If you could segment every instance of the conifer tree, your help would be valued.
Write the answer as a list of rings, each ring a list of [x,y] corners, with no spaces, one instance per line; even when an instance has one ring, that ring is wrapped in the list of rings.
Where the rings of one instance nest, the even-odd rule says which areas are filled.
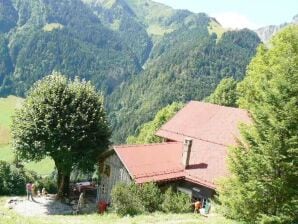
[[[219,189],[219,199],[222,204],[223,212],[230,217],[244,220],[253,223],[295,223],[298,219],[297,215],[298,207],[298,113],[298,26],[290,26],[274,37],[268,47],[260,46],[256,56],[249,65],[246,77],[238,88],[240,94],[239,105],[250,112],[252,120],[252,125],[243,125],[241,129],[242,137],[239,141],[239,146],[231,149],[229,153],[229,163],[232,176],[222,182]]]

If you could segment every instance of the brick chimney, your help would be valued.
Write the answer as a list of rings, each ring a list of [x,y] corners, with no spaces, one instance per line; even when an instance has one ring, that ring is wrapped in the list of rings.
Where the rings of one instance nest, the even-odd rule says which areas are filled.
[[[193,140],[190,138],[185,138],[184,141],[183,146],[182,163],[182,164],[185,169],[188,165],[189,167],[190,156],[191,152],[192,142]]]

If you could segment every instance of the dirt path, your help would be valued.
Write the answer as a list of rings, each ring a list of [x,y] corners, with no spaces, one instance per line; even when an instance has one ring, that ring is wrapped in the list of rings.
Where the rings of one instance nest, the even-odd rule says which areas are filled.
[[[55,215],[60,215],[71,214],[73,209],[69,206],[58,201],[55,201],[53,198],[49,197],[40,197],[34,198],[34,201],[29,201],[24,197],[16,197],[18,198],[13,198],[12,202],[8,204],[9,207],[19,214],[23,216],[34,216]]]

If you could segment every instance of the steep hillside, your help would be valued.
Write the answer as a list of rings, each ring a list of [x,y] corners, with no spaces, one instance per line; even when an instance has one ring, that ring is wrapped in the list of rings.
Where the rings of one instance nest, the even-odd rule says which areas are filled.
[[[6,0],[0,2],[0,96],[11,94],[24,96],[34,82],[49,74],[54,70],[59,71],[70,77],[78,76],[92,82],[106,97],[106,103],[114,135],[113,141],[122,142],[128,135],[135,134],[142,123],[149,121],[158,110],[170,103],[177,101],[185,102],[191,99],[202,99],[210,94],[223,77],[232,76],[236,79],[242,79],[247,65],[260,41],[254,32],[247,30],[226,32],[216,20],[203,13],[193,13],[187,10],[175,10],[165,5],[149,0],[64,0],[57,1],[46,0]]]
[[[9,23],[0,35],[3,55],[0,60],[0,65],[5,67],[7,71],[5,74],[1,74],[0,85],[2,85],[1,92],[3,94],[14,93],[18,95],[23,95],[28,88],[37,80],[55,70],[58,70],[65,74],[73,77],[77,75],[92,81],[100,89],[106,92],[110,92],[117,85],[134,73],[138,73],[141,69],[141,60],[138,55],[134,54],[126,43],[121,37],[119,33],[105,27],[98,18],[84,3],[79,0],[68,1],[68,0],[55,1],[45,0],[40,1],[24,0],[6,0],[5,2],[17,12],[11,20],[16,22]],[[9,48],[9,55],[5,54]],[[3,17],[7,14],[3,12]],[[7,12],[4,8],[2,11]],[[11,68],[11,60],[13,68]]]
[[[107,102],[110,118],[114,132],[114,142],[123,142],[128,134],[136,135],[141,124],[152,119],[155,113],[164,106],[173,102],[186,102],[190,100],[201,100],[210,94],[215,88],[222,78],[231,76],[238,80],[242,79],[247,65],[252,57],[255,53],[255,49],[260,41],[256,34],[248,30],[243,30],[235,32],[226,32],[218,42],[215,35],[209,35],[206,24],[193,29],[179,29],[179,35],[175,35],[175,32],[165,36],[161,42],[155,46],[151,55],[152,59],[143,73],[134,77],[134,79],[124,84],[107,98]],[[208,18],[202,14],[202,24],[208,23]]]

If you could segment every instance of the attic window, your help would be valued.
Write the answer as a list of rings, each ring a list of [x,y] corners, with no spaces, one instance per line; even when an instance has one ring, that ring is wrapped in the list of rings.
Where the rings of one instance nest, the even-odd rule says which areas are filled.
[[[109,177],[111,172],[111,169],[109,165],[105,165],[104,168],[104,172],[103,173]]]

